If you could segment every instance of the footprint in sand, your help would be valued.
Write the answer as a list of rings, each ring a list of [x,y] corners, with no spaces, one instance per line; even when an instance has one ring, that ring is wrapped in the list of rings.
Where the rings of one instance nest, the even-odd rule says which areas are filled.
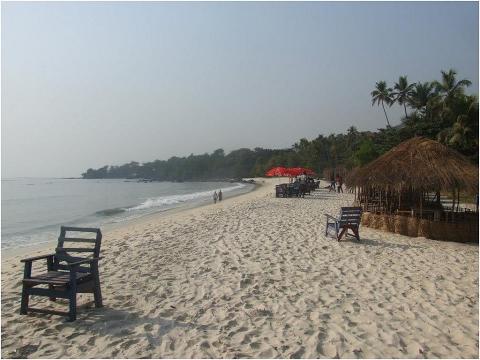
[[[238,324],[236,320],[230,320],[224,328],[225,330],[229,330],[237,326]]]
[[[252,282],[253,275],[249,274],[242,274],[242,278],[240,282],[240,286],[242,289],[251,284]]]

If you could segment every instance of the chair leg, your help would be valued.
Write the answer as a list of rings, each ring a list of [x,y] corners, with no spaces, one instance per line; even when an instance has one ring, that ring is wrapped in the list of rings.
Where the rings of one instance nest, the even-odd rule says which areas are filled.
[[[75,291],[70,291],[69,302],[69,314],[68,321],[72,322],[76,320],[76,288]]]
[[[103,306],[102,297],[100,285],[99,277],[97,276],[94,282],[94,287],[93,291],[94,293],[94,297],[95,307],[98,308],[104,307]]]
[[[70,270],[69,294],[69,319],[67,319],[71,322],[76,320],[76,299],[77,291],[76,272],[76,268]]]
[[[21,315],[25,315],[28,313],[29,295],[27,292],[27,289],[24,284],[22,290],[21,304],[20,313]]]
[[[344,227],[344,229],[343,227],[339,235],[337,233],[337,241],[340,241],[343,236],[347,230],[348,229]]]
[[[28,288],[25,284],[22,284],[22,292],[21,305],[20,314],[25,315],[27,314],[28,310],[29,299]],[[32,267],[32,263],[31,261],[27,261],[26,263],[25,261],[24,274],[24,279],[27,279],[31,277]]]
[[[358,228],[353,228],[355,229],[352,229],[357,240],[360,241],[360,238]]]
[[[55,289],[53,285],[50,285],[48,286],[49,290],[53,290]],[[54,297],[50,297],[48,298],[52,301],[56,301],[56,298]]]

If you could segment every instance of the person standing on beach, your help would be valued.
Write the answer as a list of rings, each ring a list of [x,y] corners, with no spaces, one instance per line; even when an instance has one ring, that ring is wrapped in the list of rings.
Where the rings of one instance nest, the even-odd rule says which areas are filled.
[[[303,172],[303,174],[299,176],[299,183],[300,181],[299,191],[301,196],[304,197],[306,192],[306,187],[307,177],[306,172]]]
[[[330,179],[330,183],[329,192],[331,192],[333,190],[335,193],[335,186],[336,184],[335,179],[333,174],[332,173]]]
[[[218,195],[218,201],[221,202],[222,201],[222,197],[223,195],[221,190],[220,188]]]
[[[218,192],[214,191],[213,198],[214,204],[216,204],[218,196],[217,197],[217,193]]]

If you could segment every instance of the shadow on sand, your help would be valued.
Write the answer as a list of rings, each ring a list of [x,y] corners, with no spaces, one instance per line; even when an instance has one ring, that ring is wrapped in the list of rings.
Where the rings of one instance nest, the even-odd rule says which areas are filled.
[[[78,330],[86,330],[91,331],[95,334],[102,336],[111,335],[109,336],[123,337],[127,336],[135,332],[135,328],[141,326],[147,335],[153,330],[155,325],[158,325],[157,330],[153,332],[149,341],[154,344],[157,338],[165,335],[175,328],[192,328],[197,327],[191,323],[182,322],[162,317],[149,317],[141,315],[136,312],[112,308],[105,304],[103,308],[86,307],[80,308],[75,322],[63,322],[59,328],[72,328]]]
[[[350,243],[359,246],[363,246],[363,247],[367,246],[376,247],[387,249],[389,248],[392,249],[394,248],[403,250],[414,249],[421,249],[425,248],[424,246],[408,244],[401,244],[375,240],[363,237],[362,236],[360,241],[356,240],[353,236],[345,236],[341,239],[340,243]],[[334,237],[332,237],[332,241],[336,241]]]

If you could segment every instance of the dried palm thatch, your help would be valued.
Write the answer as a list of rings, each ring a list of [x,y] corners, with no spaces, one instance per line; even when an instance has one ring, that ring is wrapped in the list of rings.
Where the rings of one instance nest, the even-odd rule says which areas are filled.
[[[430,239],[450,241],[461,242],[478,242],[478,221],[473,221],[456,223],[442,222],[434,222],[429,220],[397,215],[389,215],[368,213],[364,213],[362,217],[362,225],[372,228],[396,233],[412,237],[425,237]]]
[[[367,165],[352,172],[349,177],[349,186],[368,186],[399,191],[403,189],[412,189],[424,191],[446,191],[454,189],[478,192],[478,168],[470,163],[463,155],[435,141],[421,137],[415,137],[400,144]]]

